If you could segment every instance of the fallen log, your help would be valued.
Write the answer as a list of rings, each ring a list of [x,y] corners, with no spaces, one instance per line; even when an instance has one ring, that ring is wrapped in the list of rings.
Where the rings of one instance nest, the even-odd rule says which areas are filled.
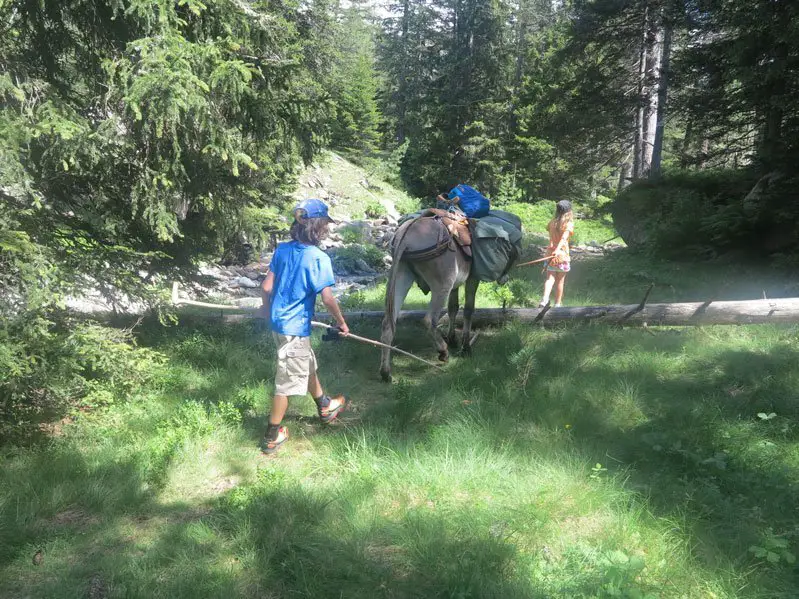
[[[474,310],[472,326],[498,325],[511,321],[540,324],[544,326],[568,322],[590,322],[634,326],[669,326],[730,325],[776,323],[799,323],[799,298],[763,299],[743,301],[722,301],[646,304],[570,307],[548,308],[519,308],[513,309],[491,308]],[[384,316],[384,311],[356,311],[343,314],[348,321],[373,321],[378,324]],[[420,310],[401,311],[399,321],[421,321],[427,312]],[[252,308],[241,308],[237,314],[224,317],[233,320],[252,317],[256,310]],[[462,322],[462,314],[458,313],[458,322]],[[445,314],[441,322],[446,322],[447,318]],[[318,314],[319,318],[324,318],[324,314]]]

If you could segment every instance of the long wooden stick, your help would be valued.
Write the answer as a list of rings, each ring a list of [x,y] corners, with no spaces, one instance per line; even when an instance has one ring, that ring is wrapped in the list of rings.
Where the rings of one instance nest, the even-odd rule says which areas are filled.
[[[172,289],[172,303],[175,305],[190,305],[194,306],[228,311],[233,310],[243,312],[258,312],[259,308],[250,308],[224,304],[216,304],[185,299],[179,297],[179,284],[174,281]],[[340,336],[349,338],[376,346],[392,350],[415,359],[433,367],[439,370],[443,370],[440,366],[394,346],[387,345],[377,341],[350,333],[346,333],[340,332]],[[335,328],[330,325],[312,320],[311,325],[320,328],[328,329]]]
[[[540,263],[550,259],[554,258],[554,255],[550,256],[549,256],[531,261],[515,265],[517,267],[525,266]]]
[[[350,333],[339,332],[340,336],[349,338],[383,348],[389,349],[423,362],[440,370],[444,370],[440,366],[394,346],[392,346],[367,338]],[[311,321],[311,325],[319,328],[332,329],[336,327],[315,321]]]

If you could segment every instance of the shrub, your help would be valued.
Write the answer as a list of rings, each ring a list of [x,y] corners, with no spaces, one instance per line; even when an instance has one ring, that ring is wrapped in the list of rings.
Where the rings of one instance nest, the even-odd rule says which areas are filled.
[[[364,272],[364,265],[375,271],[380,271],[385,269],[384,260],[385,253],[375,246],[370,244],[352,244],[336,249],[332,254],[332,259],[335,270],[341,272]]]
[[[385,207],[381,202],[377,201],[371,201],[365,208],[365,214],[368,218],[373,219],[377,219],[383,217],[387,215],[387,211]]]
[[[421,209],[421,201],[417,198],[413,198],[409,196],[402,196],[404,197],[395,198],[394,202],[397,210],[401,215],[411,214]]]
[[[614,202],[612,212],[617,228],[627,244],[671,257],[711,257],[733,250],[744,250],[751,255],[760,256],[789,248],[794,242],[799,223],[799,208],[793,200],[796,178],[787,177],[770,181],[770,185],[764,185],[755,172],[747,170],[721,170],[696,172],[680,172],[668,175],[656,181],[642,181],[630,186]],[[756,183],[760,189],[752,194]]]

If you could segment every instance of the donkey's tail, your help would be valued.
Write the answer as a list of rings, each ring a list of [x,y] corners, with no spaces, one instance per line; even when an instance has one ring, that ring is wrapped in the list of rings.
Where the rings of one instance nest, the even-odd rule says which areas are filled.
[[[413,224],[420,218],[416,217],[401,225],[397,230],[394,241],[392,244],[392,264],[389,273],[386,294],[385,313],[389,320],[392,339],[396,329],[396,320],[394,316],[395,304],[395,295],[397,272],[404,253],[407,247],[405,240],[406,234]]]

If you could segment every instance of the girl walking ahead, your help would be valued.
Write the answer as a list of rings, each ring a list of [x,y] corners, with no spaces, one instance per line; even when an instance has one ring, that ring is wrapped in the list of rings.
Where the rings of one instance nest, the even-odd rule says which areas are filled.
[[[566,275],[570,270],[569,238],[574,232],[573,214],[571,203],[566,200],[562,200],[557,203],[554,218],[548,223],[549,241],[547,255],[553,256],[548,262],[545,270],[546,278],[543,296],[538,307],[543,307],[549,303],[553,286],[555,290],[555,307],[561,307]]]

